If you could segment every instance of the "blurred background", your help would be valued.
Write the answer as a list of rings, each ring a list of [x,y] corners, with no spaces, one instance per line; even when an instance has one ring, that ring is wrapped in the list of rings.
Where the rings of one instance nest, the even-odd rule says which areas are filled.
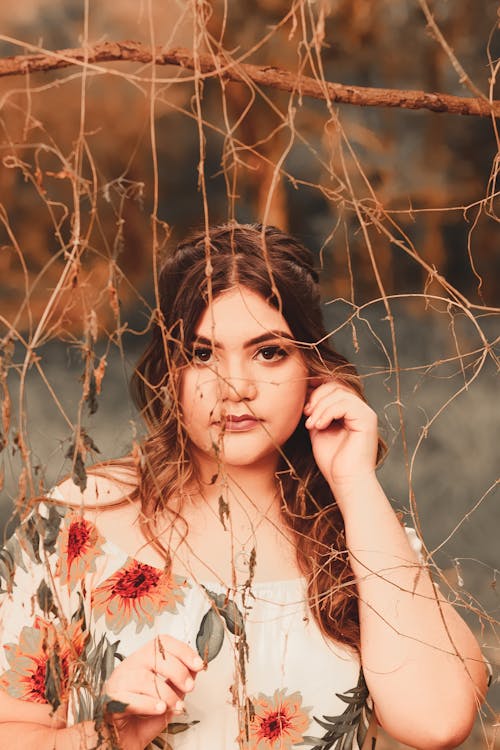
[[[498,169],[498,138],[493,119],[400,109],[333,104],[285,92],[247,80],[238,84],[216,74],[196,76],[182,67],[116,61],[0,78],[0,391],[2,401],[0,521],[6,534],[25,503],[71,472],[76,439],[84,463],[127,453],[144,430],[128,396],[127,381],[146,340],[155,305],[154,270],[172,245],[191,228],[232,219],[273,223],[295,234],[314,251],[321,274],[325,318],[335,346],[357,364],[390,450],[380,474],[390,497],[407,522],[420,528],[432,561],[443,572],[442,584],[474,629],[496,673],[484,712],[464,749],[492,748],[498,707],[498,588],[500,512],[496,488],[498,459],[497,314],[500,287]],[[127,39],[168,50],[181,47],[200,54],[224,53],[228,60],[286,69],[294,74],[351,85],[420,90],[468,96],[478,89],[485,97],[500,98],[495,82],[500,48],[496,2],[435,0],[429,7],[449,47],[447,52],[428,26],[419,0],[295,0],[241,0],[237,3],[86,0],[18,0],[13,7],[0,6],[0,58]],[[382,737],[380,750],[403,747]]]

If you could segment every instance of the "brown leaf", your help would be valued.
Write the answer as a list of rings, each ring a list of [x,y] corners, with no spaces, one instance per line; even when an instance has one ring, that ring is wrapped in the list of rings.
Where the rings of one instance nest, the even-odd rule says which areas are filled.
[[[98,327],[97,316],[95,310],[91,308],[91,310],[87,317],[87,324],[86,329],[91,339],[95,342],[98,336]]]
[[[96,389],[96,393],[99,395],[101,392],[101,386],[104,375],[106,370],[107,364],[107,360],[106,355],[103,355],[99,361],[98,367],[94,369],[95,385]]]
[[[119,307],[119,303],[118,294],[115,286],[110,282],[109,282],[108,286],[108,290],[110,305],[116,318],[118,318],[120,310]]]

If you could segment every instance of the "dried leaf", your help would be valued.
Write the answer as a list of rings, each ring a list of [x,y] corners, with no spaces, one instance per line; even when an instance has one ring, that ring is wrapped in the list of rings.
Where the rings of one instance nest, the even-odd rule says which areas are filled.
[[[228,530],[226,528],[225,519],[229,519],[230,511],[228,503],[224,499],[222,495],[220,495],[218,503],[218,510],[219,518],[223,526],[224,530]]]
[[[114,285],[110,281],[108,285],[108,289],[109,299],[110,305],[116,318],[118,318],[120,313],[120,309],[118,295],[117,291]]]
[[[16,500],[18,509],[23,508],[26,497],[27,485],[27,479],[28,479],[26,466],[21,470],[18,481],[18,495]]]
[[[91,308],[91,310],[87,317],[87,330],[90,337],[94,342],[97,340],[98,334],[98,327],[97,316],[95,310]]]
[[[84,448],[93,452],[100,453],[99,449],[91,437],[87,434],[85,430],[82,429],[80,434],[81,438]]]
[[[84,387],[84,402],[87,403],[89,410],[89,414],[92,415],[96,413],[98,409],[97,392],[97,386],[95,376],[93,368],[89,374]]]
[[[168,724],[167,729],[167,734],[177,734],[186,731],[190,727],[199,723],[198,719],[190,722],[173,722]]]
[[[87,484],[87,476],[83,459],[81,453],[77,451],[74,461],[73,465],[72,480],[80,489],[83,493],[85,491]]]
[[[101,392],[101,387],[103,378],[106,370],[107,364],[107,359],[104,354],[99,361],[98,367],[94,369],[94,373],[96,392],[99,395]]]
[[[5,383],[2,383],[3,388],[2,409],[2,426],[3,432],[6,436],[8,434],[10,426],[11,414],[11,401],[9,392]]]
[[[104,702],[106,706],[106,710],[110,713],[123,713],[127,708],[129,704],[119,701],[113,699],[106,695],[104,697]]]

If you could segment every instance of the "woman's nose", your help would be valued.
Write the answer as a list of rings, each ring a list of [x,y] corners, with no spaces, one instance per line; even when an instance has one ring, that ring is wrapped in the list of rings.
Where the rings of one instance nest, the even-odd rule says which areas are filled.
[[[245,400],[253,400],[257,394],[257,389],[256,384],[250,373],[243,372],[242,368],[234,368],[225,375],[220,374],[223,400],[237,402]]]

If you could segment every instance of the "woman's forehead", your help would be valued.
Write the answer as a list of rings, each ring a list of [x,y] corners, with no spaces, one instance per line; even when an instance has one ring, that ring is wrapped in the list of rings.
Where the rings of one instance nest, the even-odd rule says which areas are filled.
[[[270,304],[259,294],[242,286],[236,286],[217,295],[204,311],[199,320],[195,330],[196,335],[211,338],[221,339],[225,337],[233,338],[238,336],[251,338],[270,331],[280,331],[291,336],[291,331],[286,320],[281,312]]]

